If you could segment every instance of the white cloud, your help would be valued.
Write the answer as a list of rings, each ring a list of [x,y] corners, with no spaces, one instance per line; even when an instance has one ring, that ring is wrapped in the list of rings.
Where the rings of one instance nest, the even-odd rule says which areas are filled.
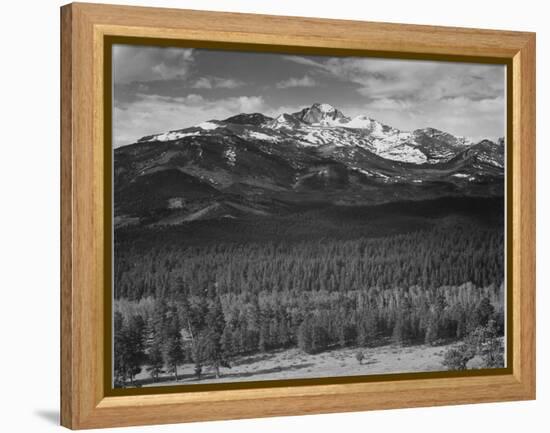
[[[137,101],[129,104],[114,107],[113,120],[113,143],[114,147],[133,143],[143,136],[189,127],[208,120],[227,118],[237,113],[265,111],[266,107],[263,98],[259,96],[241,96],[215,100],[209,100],[197,94],[193,94],[182,97],[170,97],[154,95],[144,95],[140,94]]]
[[[348,111],[348,115],[365,114],[401,129],[413,129],[431,126],[459,135],[475,137],[505,135],[505,67],[501,65],[367,58],[352,57],[342,58],[310,58],[295,56],[285,56],[286,60],[310,67],[308,74],[316,73],[320,78],[355,84],[357,93],[365,102]]]
[[[412,98],[416,100],[426,100],[437,101],[449,97],[461,96],[475,100],[502,95],[504,91],[504,67],[497,65],[489,65],[425,61],[389,60],[385,59],[331,58],[324,64],[325,70],[338,77],[343,77],[350,81],[359,85],[358,90],[362,95],[371,98]]]
[[[505,135],[505,124],[506,106],[504,97],[500,97],[476,101],[465,97],[457,97],[455,98],[446,98],[436,103],[432,101],[416,101],[412,103],[405,100],[395,100],[388,98],[372,100],[361,107],[357,107],[358,114],[367,114],[386,124],[405,130],[412,130],[425,127],[432,127],[458,135],[465,136],[477,141],[483,138],[492,138]]]
[[[261,111],[265,108],[264,99],[260,96],[242,96],[234,98],[229,98],[225,100],[228,104],[228,108],[235,106],[238,113],[248,113]],[[232,113],[233,115],[235,111]]]
[[[113,45],[113,64],[114,80],[115,84],[128,83],[136,81],[166,80],[170,79],[187,77],[194,60],[193,49],[171,48],[125,45]]]
[[[319,73],[331,76],[336,79],[350,82],[358,85],[357,90],[361,95],[373,99],[396,99],[403,98],[438,101],[445,98],[461,96],[474,100],[498,97],[504,95],[504,65],[499,65],[428,61],[348,57],[330,57],[325,60],[314,60],[309,58],[297,56],[285,56],[285,60],[312,67]]]
[[[201,77],[194,82],[190,87],[197,89],[208,89],[219,88],[234,89],[240,87],[244,85],[244,83],[238,80],[225,78],[213,77]]]
[[[281,88],[302,87],[313,87],[319,84],[315,80],[307,75],[300,78],[296,78],[292,77],[286,80],[278,82],[276,85],[277,88]]]
[[[382,110],[411,110],[414,108],[412,103],[410,101],[398,99],[386,98],[379,98],[381,99],[376,99],[367,106],[371,109]]]

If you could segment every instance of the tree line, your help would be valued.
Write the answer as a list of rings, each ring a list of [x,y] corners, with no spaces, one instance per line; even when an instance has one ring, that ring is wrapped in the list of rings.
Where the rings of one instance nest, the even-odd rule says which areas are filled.
[[[315,353],[338,347],[371,347],[392,342],[402,345],[421,343],[436,344],[466,339],[475,332],[491,323],[496,335],[503,335],[504,329],[503,287],[492,285],[482,288],[469,283],[458,286],[447,286],[426,290],[419,286],[381,290],[376,288],[345,292],[315,291],[271,291],[235,293],[221,293],[217,284],[207,286],[198,295],[181,283],[179,292],[167,299],[143,299],[139,301],[115,300],[114,329],[114,355],[115,385],[120,386],[133,385],[137,374],[145,368],[153,381],[158,381],[162,374],[171,374],[176,381],[179,377],[178,365],[191,362],[194,366],[191,374],[200,380],[207,366],[219,377],[221,367],[230,367],[232,358],[282,348],[297,347],[307,353]]]
[[[444,225],[433,229],[378,238],[360,237],[353,239],[326,238],[294,241],[290,239],[272,240],[264,242],[213,242],[202,245],[186,243],[185,239],[169,244],[152,242],[146,246],[126,242],[115,247],[114,274],[114,297],[135,300],[149,297],[166,299],[178,294],[183,283],[195,296],[205,287],[217,282],[219,293],[250,293],[286,291],[308,292],[321,291],[360,291],[366,288],[388,289],[398,287],[420,286],[426,289],[459,285],[469,281],[478,286],[485,287],[491,284],[498,286],[503,282],[504,270],[503,227]]]

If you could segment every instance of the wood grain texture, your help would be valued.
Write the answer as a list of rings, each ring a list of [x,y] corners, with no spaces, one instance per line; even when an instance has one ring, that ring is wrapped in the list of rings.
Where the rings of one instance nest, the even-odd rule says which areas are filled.
[[[71,117],[72,111],[72,14],[70,8],[62,8],[61,13],[61,81],[60,85],[61,93],[61,159],[60,163],[61,171],[60,175],[61,215],[60,240],[61,250],[60,264],[61,280],[60,308],[61,314],[61,373],[60,377],[61,401],[61,424],[71,428],[72,420],[70,416],[73,412],[73,400],[76,396],[73,391],[72,357],[73,359],[72,338],[73,333],[72,324],[72,188],[72,121]]]
[[[61,424],[71,429],[274,416],[527,399],[535,398],[535,35],[530,33],[316,19],[84,4],[73,4],[62,7],[61,123]],[[105,35],[131,36],[256,44],[308,47],[369,50],[397,55],[424,54],[491,57],[513,61],[513,204],[513,347],[514,370],[510,375],[391,381],[369,383],[233,390],[120,397],[105,397],[103,385],[103,240],[104,236],[103,169],[103,39]]]
[[[514,147],[513,152],[514,200],[513,204],[514,222],[513,238],[514,256],[514,279],[513,286],[515,303],[514,308],[514,366],[514,375],[526,390],[534,399],[536,386],[535,375],[535,338],[536,260],[535,256],[536,206],[535,199],[536,159],[536,115],[535,111],[536,103],[535,87],[536,83],[535,54],[535,38],[534,35],[514,57],[513,109],[514,122],[513,139]]]

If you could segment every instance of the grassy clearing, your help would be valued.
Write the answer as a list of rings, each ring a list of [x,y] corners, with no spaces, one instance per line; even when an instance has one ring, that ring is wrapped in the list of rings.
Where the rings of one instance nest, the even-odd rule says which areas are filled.
[[[312,355],[304,354],[301,350],[295,348],[242,357],[232,360],[230,368],[222,368],[220,378],[215,378],[214,371],[206,368],[201,380],[197,381],[193,373],[193,364],[184,364],[179,367],[180,380],[176,383],[171,375],[162,375],[158,383],[153,383],[146,372],[141,372],[136,379],[145,386],[208,383],[233,382],[290,379],[364,375],[390,373],[444,371],[445,367],[441,364],[445,351],[452,345],[435,346],[423,345],[400,347],[392,344],[373,348],[353,348],[337,349]],[[355,355],[360,349],[364,354],[364,358],[360,364]],[[469,367],[476,368],[479,360],[475,359],[470,362]]]

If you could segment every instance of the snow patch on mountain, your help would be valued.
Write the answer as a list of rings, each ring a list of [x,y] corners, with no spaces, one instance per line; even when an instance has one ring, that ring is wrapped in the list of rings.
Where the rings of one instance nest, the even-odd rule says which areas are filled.
[[[381,132],[382,128],[382,124],[366,116],[360,115],[362,116],[357,116],[353,118],[349,121],[343,124],[342,126],[347,128],[351,128],[377,130]]]
[[[345,120],[339,119],[333,119],[327,118],[329,119],[323,119],[316,123],[311,123],[312,126],[331,127],[340,127],[345,126],[346,122]]]
[[[172,141],[187,137],[199,135],[199,132],[187,132],[171,131],[161,134],[155,135],[143,141],[159,141],[163,142],[168,141]]]
[[[236,156],[236,152],[234,148],[230,146],[225,150],[224,155],[227,160],[229,165],[234,166],[236,162],[237,157]]]
[[[301,141],[306,143],[306,145],[315,145],[319,146],[324,145],[330,145],[336,147],[350,147],[359,145],[368,148],[367,145],[368,141],[354,134],[351,134],[340,128],[333,128],[310,126],[301,128],[298,132]]]
[[[287,122],[287,116],[286,118],[285,114],[281,114],[275,118],[274,124],[286,124]]]
[[[468,181],[472,181],[475,180],[475,176],[469,175],[470,174],[460,173],[456,173],[451,176],[453,177],[467,179]]]
[[[433,128],[427,128],[419,129],[414,132],[417,133],[422,133],[429,137],[433,139],[438,139],[448,137],[453,139],[457,145],[464,146],[466,147],[475,144],[472,140],[464,136],[454,136],[446,132]]]
[[[197,125],[197,127],[202,129],[205,130],[213,130],[219,128],[219,125],[215,123],[208,121],[204,122],[203,122]]]
[[[185,199],[182,197],[175,197],[168,199],[167,209],[179,209],[183,208],[185,203]]]
[[[358,167],[353,167],[353,169],[367,176],[372,177],[377,177],[383,179],[389,179],[389,176],[379,172]]]
[[[321,103],[323,104],[319,104],[319,110],[324,113],[331,113],[335,111],[335,109],[332,105],[325,103]]]
[[[324,142],[319,135],[319,134],[314,131],[311,131],[302,137],[302,140],[309,144],[323,144]]]
[[[477,159],[481,162],[487,163],[488,164],[493,165],[499,168],[504,168],[504,165],[498,161],[490,157],[483,154],[479,154],[478,156],[477,154]]]
[[[254,131],[250,131],[249,133],[248,131],[248,136],[255,139],[267,141],[276,141],[278,140],[277,137],[272,136],[264,133]]]
[[[384,158],[396,161],[411,163],[416,164],[421,164],[425,163],[429,160],[424,153],[419,150],[407,145],[398,145],[396,146],[390,147],[383,150],[379,150],[378,155]]]

